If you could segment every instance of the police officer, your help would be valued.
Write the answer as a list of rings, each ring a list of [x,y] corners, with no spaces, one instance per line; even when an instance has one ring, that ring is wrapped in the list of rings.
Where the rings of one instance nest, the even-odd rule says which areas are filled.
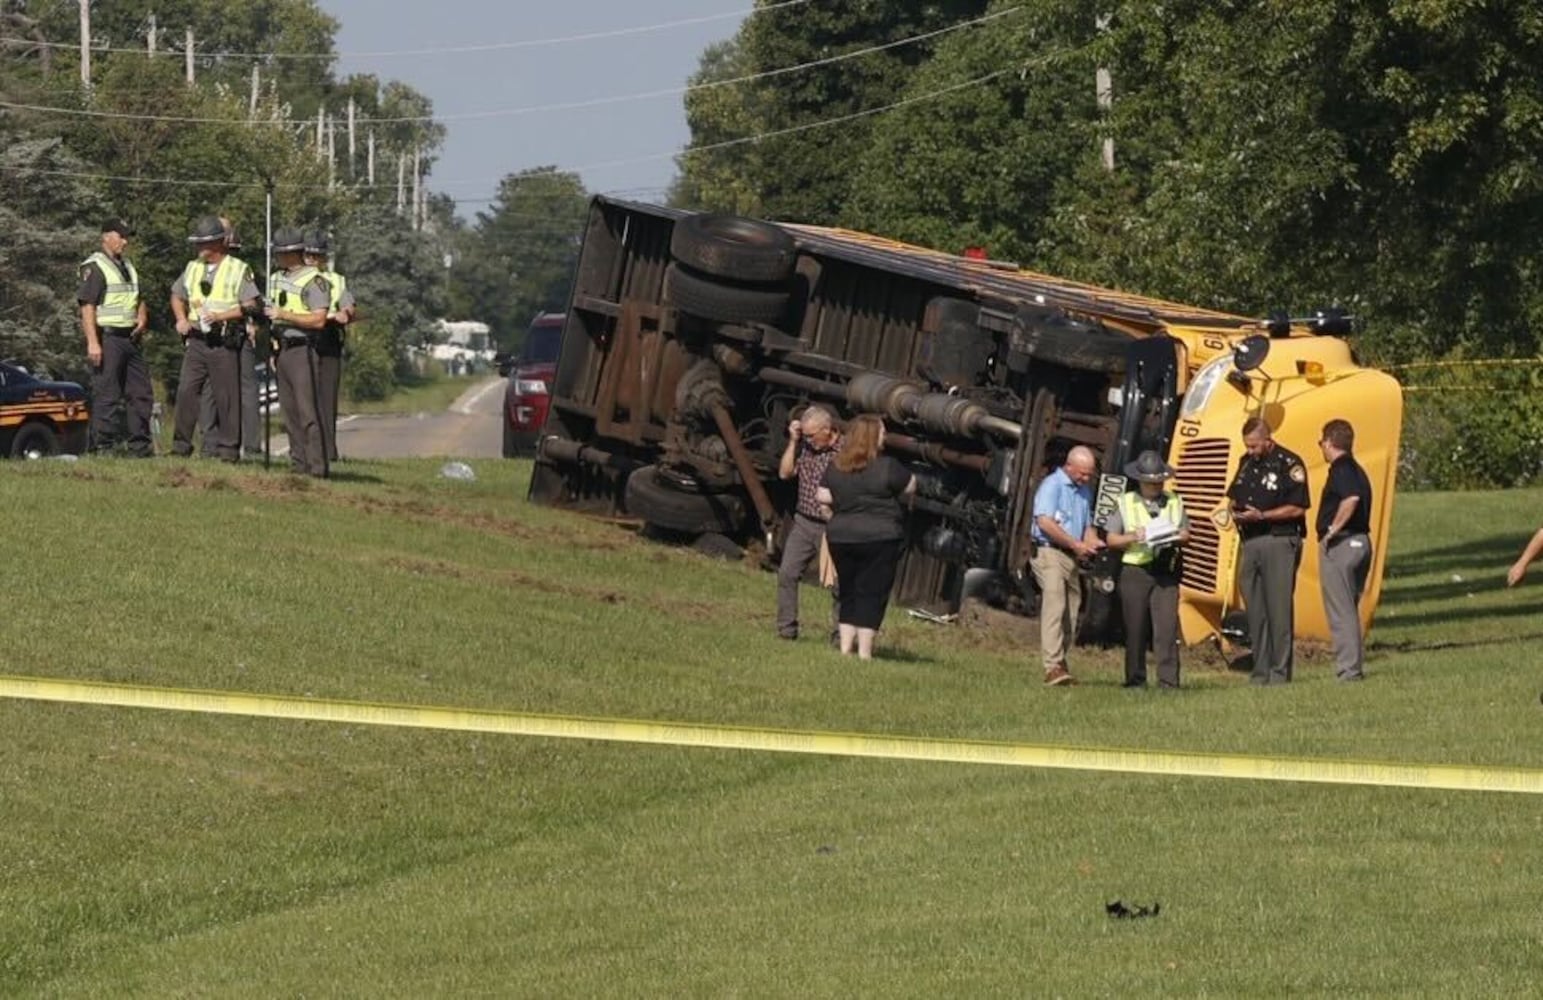
[[[239,438],[241,451],[246,458],[262,457],[262,449],[259,400],[255,365],[256,323],[249,315],[246,320],[246,337],[241,340],[238,355],[240,414]],[[206,384],[200,400],[200,430],[202,437],[201,453],[208,457],[213,457],[217,423],[212,386]],[[227,251],[238,256],[242,248],[239,232],[226,216],[219,217],[227,232]],[[262,277],[254,273],[254,286],[261,287]]]
[[[1189,540],[1189,520],[1179,493],[1163,488],[1176,473],[1155,450],[1146,450],[1124,468],[1125,475],[1137,484],[1137,489],[1123,494],[1117,508],[1108,517],[1105,525],[1108,548],[1124,550],[1119,584],[1126,644],[1124,687],[1144,687],[1146,683],[1146,650],[1149,636],[1156,655],[1159,687],[1179,688],[1178,609],[1180,578],[1180,547]]]
[[[276,345],[276,364],[279,401],[283,414],[293,471],[320,477],[328,476],[329,467],[318,402],[319,358],[314,345],[317,337],[326,326],[332,289],[316,269],[304,262],[306,237],[299,229],[285,228],[274,234],[275,273],[270,275],[266,311],[271,324],[270,334]]]
[[[1334,419],[1325,424],[1319,444],[1325,461],[1330,465],[1320,498],[1316,526],[1320,546],[1318,574],[1335,657],[1338,680],[1357,681],[1364,679],[1364,647],[1358,603],[1370,569],[1373,550],[1369,536],[1372,493],[1369,477],[1353,456],[1354,430],[1348,420]]]
[[[1288,683],[1292,677],[1294,654],[1294,589],[1306,528],[1305,514],[1311,504],[1303,459],[1274,441],[1271,430],[1262,417],[1256,415],[1245,421],[1241,431],[1246,453],[1228,493],[1232,506],[1232,518],[1242,538],[1240,577],[1252,642],[1253,668],[1250,682],[1257,684]]]
[[[336,429],[337,413],[346,329],[353,320],[355,312],[355,298],[347,288],[345,277],[330,268],[330,245],[325,233],[314,231],[306,238],[305,263],[316,268],[329,287],[330,296],[326,326],[316,340],[319,374],[317,393],[320,419],[325,439],[329,463],[337,461]]]
[[[92,376],[93,401],[91,424],[94,451],[109,451],[117,444],[121,409],[127,408],[127,444],[129,453],[140,458],[153,455],[150,427],[154,399],[149,370],[139,345],[148,326],[147,307],[141,295],[137,270],[123,254],[134,230],[120,220],[108,220],[101,228],[101,249],[82,262],[77,298]]]
[[[189,241],[197,247],[198,256],[189,262],[171,288],[171,306],[185,349],[178,386],[173,451],[180,456],[191,456],[193,436],[200,417],[200,397],[206,385],[210,387],[215,409],[214,456],[231,463],[239,459],[240,432],[239,349],[246,336],[246,317],[258,309],[258,292],[248,265],[228,253],[227,230],[218,216],[200,218]]]

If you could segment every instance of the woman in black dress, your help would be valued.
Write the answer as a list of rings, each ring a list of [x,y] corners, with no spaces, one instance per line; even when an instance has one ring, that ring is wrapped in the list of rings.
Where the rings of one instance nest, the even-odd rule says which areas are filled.
[[[838,628],[841,654],[848,655],[855,649],[861,659],[871,659],[874,637],[884,617],[904,539],[905,500],[916,491],[915,477],[895,459],[881,454],[885,429],[879,416],[861,414],[847,425],[840,450],[826,471],[818,499],[833,509],[825,532],[839,583]]]

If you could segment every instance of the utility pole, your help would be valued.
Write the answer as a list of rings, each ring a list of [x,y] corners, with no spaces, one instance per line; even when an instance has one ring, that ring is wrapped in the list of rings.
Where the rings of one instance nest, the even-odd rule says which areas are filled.
[[[249,119],[255,120],[257,113],[260,84],[260,65],[254,61],[251,78],[251,89],[249,107]]]
[[[191,86],[195,84],[195,77],[194,54],[195,49],[193,28],[189,26],[186,30],[185,37],[185,72],[187,85]]]
[[[149,57],[153,58],[156,54],[157,44],[157,22],[155,13],[150,13],[148,17],[147,50]]]
[[[337,177],[336,160],[336,119],[330,116],[327,120],[327,154],[329,166],[329,190],[335,189]]]
[[[421,147],[415,147],[413,161],[413,231],[421,230]]]
[[[316,150],[319,158],[324,154],[325,150],[324,142],[325,134],[325,113],[324,108],[318,107],[315,137]]]
[[[405,206],[405,180],[406,158],[405,153],[398,153],[397,198],[397,214],[400,216],[404,214]]]
[[[90,0],[79,0],[80,44],[80,68],[81,84],[84,89],[89,90],[91,85],[91,64],[90,45],[91,39],[90,16]]]
[[[375,133],[372,128],[367,135],[367,183],[372,189],[376,181],[376,173],[375,169],[376,155]]]
[[[1096,101],[1101,117],[1107,118],[1112,106],[1112,77],[1107,67],[1096,68],[1095,79]],[[1106,172],[1113,172],[1115,165],[1114,139],[1107,135],[1102,141],[1102,163]],[[1112,16],[1106,13],[1098,16],[1096,26],[1100,33],[1107,32]]]
[[[348,173],[350,181],[356,179],[356,107],[354,99],[350,97],[347,107],[348,153]]]

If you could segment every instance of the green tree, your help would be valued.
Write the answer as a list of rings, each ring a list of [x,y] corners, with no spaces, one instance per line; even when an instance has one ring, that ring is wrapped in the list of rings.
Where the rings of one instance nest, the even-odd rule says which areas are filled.
[[[58,140],[18,136],[0,119],[0,286],[0,357],[17,359],[35,370],[45,370],[56,376],[79,379],[85,375],[84,342],[79,331],[74,289],[78,283],[79,263],[98,247],[100,222],[109,208],[98,186],[74,176],[89,168]]]
[[[589,196],[577,175],[542,166],[510,175],[501,181],[496,198],[487,211],[478,213],[473,229],[462,242],[451,279],[451,298],[457,318],[477,319],[489,324],[496,341],[507,349],[516,345],[531,317],[537,312],[566,308]]]
[[[759,194],[748,171],[751,149],[745,145],[711,148],[720,143],[730,143],[758,132],[767,115],[753,105],[759,92],[750,86],[723,83],[750,75],[749,62],[736,38],[710,46],[701,57],[699,69],[688,81],[695,88],[685,95],[685,109],[693,146],[704,148],[682,154],[677,161],[679,172],[669,194],[669,203],[677,207],[755,216],[764,214]]]
[[[186,30],[193,29],[196,78],[200,84],[220,84],[246,94],[253,64],[260,65],[262,77],[278,77],[293,116],[303,118],[315,114],[330,86],[337,21],[323,12],[314,0],[156,0],[154,4],[93,3],[91,17],[92,37],[97,46],[141,51],[93,53],[93,74],[123,60],[144,60],[152,12],[156,16],[159,50],[180,75]],[[43,35],[55,42],[78,42],[79,24],[76,4],[58,3],[43,6],[36,18]],[[77,50],[65,48],[54,53],[59,68],[78,73]]]
[[[399,367],[407,355],[407,348],[419,346],[431,339],[434,321],[444,310],[443,266],[436,238],[426,232],[414,232],[409,219],[396,214],[394,207],[375,202],[359,202],[339,221],[336,232],[336,267],[347,276],[349,286],[359,303],[360,325],[352,334],[359,350],[358,340],[372,341],[371,350],[385,349]]]
[[[914,98],[939,93],[876,118],[853,181],[853,193],[840,222],[956,253],[970,246],[984,247],[994,257],[1032,261],[1038,239],[1057,203],[1057,193],[1093,147],[1090,125],[1097,115],[1093,89],[1095,58],[1090,48],[1095,23],[1075,4],[1044,3],[942,39],[935,57],[916,71],[902,96]]]
[[[1473,4],[1452,0],[1304,0],[1292,4],[1184,0],[1169,4],[1044,2],[1028,5],[1000,30],[951,34],[907,88],[911,96],[1006,66],[1022,67],[975,89],[897,110],[875,126],[847,218],[860,226],[953,250],[971,242],[1056,273],[1247,313],[1341,303],[1366,322],[1365,349],[1388,359],[1449,352],[1534,353],[1543,312],[1539,252],[1543,242],[1543,173],[1536,168],[1543,123],[1543,16],[1534,5]],[[1096,68],[1110,71],[1114,101],[1106,110],[1093,99]],[[1105,138],[1113,140],[1114,170],[1105,170],[1099,152]]]
[[[839,222],[853,190],[853,178],[868,156],[872,118],[858,117],[842,124],[779,135],[773,133],[874,110],[898,99],[915,70],[932,56],[937,40],[926,40],[724,87],[740,93],[695,92],[686,107],[695,145],[765,134],[766,138],[702,157],[683,156],[681,198],[703,195],[718,205],[758,204],[767,216],[812,223]],[[747,20],[732,45],[708,50],[695,80],[701,82],[777,71],[917,36],[979,16],[987,7],[986,0],[807,5],[768,11]]]

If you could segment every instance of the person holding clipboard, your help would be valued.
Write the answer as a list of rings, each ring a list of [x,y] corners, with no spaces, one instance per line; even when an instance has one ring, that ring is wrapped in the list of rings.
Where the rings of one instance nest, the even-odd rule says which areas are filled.
[[[1176,473],[1155,450],[1146,450],[1124,468],[1125,476],[1136,483],[1138,489],[1122,494],[1120,502],[1105,523],[1107,546],[1123,552],[1119,586],[1124,624],[1126,649],[1123,687],[1143,689],[1146,685],[1146,655],[1149,638],[1156,655],[1159,688],[1179,688],[1180,680],[1178,614],[1181,548],[1189,539],[1189,520],[1181,497],[1164,486]]]

